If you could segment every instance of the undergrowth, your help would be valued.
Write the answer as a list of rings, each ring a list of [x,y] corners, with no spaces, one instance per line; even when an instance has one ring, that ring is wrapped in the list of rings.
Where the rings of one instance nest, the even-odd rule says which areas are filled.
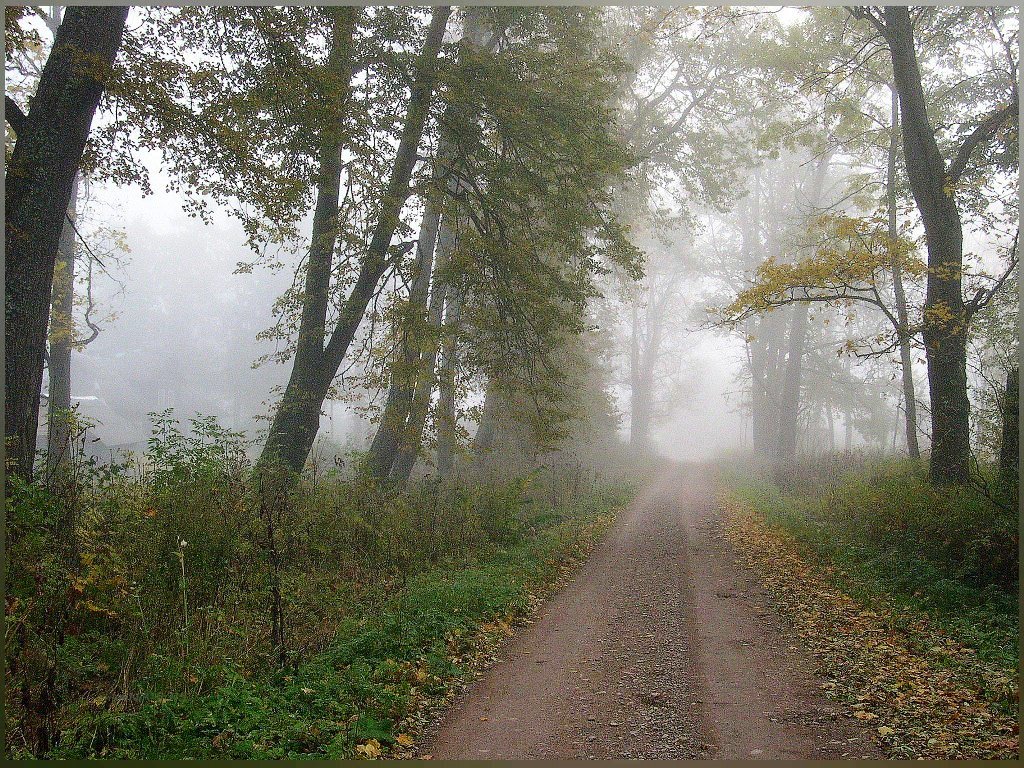
[[[1016,514],[971,488],[935,488],[928,484],[925,467],[908,460],[883,459],[857,462],[836,459],[825,467],[813,466],[794,473],[796,479],[781,487],[761,473],[724,470],[723,480],[731,493],[772,525],[789,532],[804,549],[829,566],[832,576],[848,594],[864,602],[885,602],[896,616],[922,610],[960,641],[977,650],[981,659],[1015,670],[1018,658],[1018,520]]]
[[[441,695],[469,674],[480,626],[513,622],[529,610],[534,594],[552,582],[565,564],[583,553],[630,495],[622,484],[606,484],[576,468],[550,469],[507,482],[478,486],[423,482],[400,488],[379,485],[360,472],[313,473],[288,495],[266,501],[247,462],[240,437],[200,418],[186,431],[167,413],[157,415],[153,438],[143,460],[115,466],[75,461],[65,475],[34,485],[10,483],[7,496],[6,704],[8,757],[255,758],[373,756],[408,746],[415,737],[396,728],[428,700]]]

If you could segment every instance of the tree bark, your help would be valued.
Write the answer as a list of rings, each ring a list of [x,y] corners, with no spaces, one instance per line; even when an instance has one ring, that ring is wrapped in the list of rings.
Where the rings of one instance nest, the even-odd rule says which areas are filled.
[[[999,465],[1000,482],[1004,490],[1009,490],[1015,499],[1019,483],[1019,368],[1015,366],[1008,371],[1003,403],[1002,435]]]
[[[95,113],[104,88],[103,80],[119,49],[128,12],[127,6],[68,8],[57,33],[22,130],[18,134],[5,177],[5,322],[5,439],[10,473],[31,480],[38,427],[39,402],[54,270],[60,238],[74,182]]]
[[[805,303],[794,304],[789,337],[789,347],[781,394],[777,451],[776,460],[786,466],[795,460],[797,448],[803,353],[807,333],[809,305]]]
[[[48,361],[49,385],[47,408],[47,477],[52,479],[67,462],[70,454],[71,385],[71,359],[74,337],[75,232],[74,223],[77,217],[78,178],[76,174],[59,243],[52,297],[51,328]]]
[[[920,458],[920,449],[917,431],[916,392],[913,375],[913,362],[909,331],[909,315],[899,259],[893,259],[892,270],[895,302],[899,326],[897,330],[900,354],[907,449],[910,457],[915,460]],[[891,90],[891,118],[890,141],[888,156],[886,199],[888,212],[888,233],[890,240],[894,242],[898,235],[897,222],[896,168],[899,139],[899,99],[896,89]]]
[[[399,222],[401,211],[411,192],[410,182],[436,81],[438,58],[451,8],[444,6],[435,9],[419,56],[402,133],[379,217],[364,255],[356,281],[339,314],[339,319],[325,348],[323,344],[325,335],[326,299],[330,285],[330,259],[337,234],[337,226],[326,227],[337,216],[340,173],[335,174],[331,159],[338,156],[337,151],[324,153],[321,165],[326,166],[320,189],[325,200],[324,212],[330,211],[330,219],[318,231],[315,218],[303,311],[300,322],[299,341],[291,375],[258,463],[259,468],[266,469],[274,463],[287,472],[292,481],[297,479],[307,458],[318,430],[321,410],[332,381],[345,357],[360,323],[381,279],[391,265],[387,252]],[[345,41],[343,60],[351,73],[351,39],[350,35]],[[356,14],[353,8],[338,8],[337,13],[347,21]],[[332,246],[317,252],[317,260],[313,260],[314,245],[322,240]],[[318,212],[321,207],[318,193]]]
[[[457,439],[456,388],[457,359],[457,332],[461,319],[461,293],[457,290],[450,290],[445,315],[446,332],[443,338],[442,360],[439,375],[439,400],[437,408],[437,454],[436,471],[439,479],[450,479],[454,466]],[[488,399],[492,398],[492,387],[488,385],[483,412],[475,443],[480,443],[486,430],[490,430],[485,451],[493,441],[493,417],[493,408],[488,411]]]
[[[969,480],[969,408],[966,368],[967,319],[962,294],[962,225],[950,179],[927,115],[925,97],[916,55],[912,24],[908,8],[888,6],[884,8],[885,32],[891,54],[895,85],[899,96],[904,153],[911,189],[924,223],[928,254],[928,269],[923,336],[926,350],[932,420],[931,481],[936,484],[966,484]]]

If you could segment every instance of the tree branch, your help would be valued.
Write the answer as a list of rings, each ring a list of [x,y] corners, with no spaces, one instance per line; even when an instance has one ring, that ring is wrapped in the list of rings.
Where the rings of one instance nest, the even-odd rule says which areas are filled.
[[[874,14],[869,6],[847,6],[846,10],[854,19],[869,21],[884,38],[888,41],[888,36],[886,27],[883,21]]]
[[[1011,103],[990,115],[984,120],[967,136],[947,169],[947,176],[952,183],[956,183],[965,171],[972,153],[978,146],[989,141],[1002,126],[1012,119],[1017,116],[1019,108],[1019,97],[1015,89]]]
[[[5,118],[19,137],[24,131],[27,125],[27,117],[18,104],[9,96],[5,94]]]
[[[1019,228],[1010,251],[1010,263],[1004,272],[989,289],[979,289],[973,299],[966,303],[965,312],[968,319],[985,307],[1002,287],[1012,274],[1016,273],[1018,262],[1018,250]]]

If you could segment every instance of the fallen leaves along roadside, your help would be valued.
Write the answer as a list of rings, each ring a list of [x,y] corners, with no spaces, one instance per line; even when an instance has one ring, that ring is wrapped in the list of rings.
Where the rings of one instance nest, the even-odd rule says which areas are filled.
[[[1014,672],[979,660],[974,650],[951,639],[925,615],[897,615],[881,605],[868,608],[837,588],[829,577],[829,570],[803,555],[793,537],[770,525],[743,503],[725,493],[720,501],[725,513],[724,533],[739,555],[773,597],[775,606],[815,655],[827,695],[849,703],[852,716],[872,726],[886,755],[896,759],[1018,758],[1019,737],[1016,713],[1019,690]]]

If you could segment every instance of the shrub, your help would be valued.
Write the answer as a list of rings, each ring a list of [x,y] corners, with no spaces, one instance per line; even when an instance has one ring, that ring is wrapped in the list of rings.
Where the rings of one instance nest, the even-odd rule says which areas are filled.
[[[155,414],[153,433],[144,456],[115,466],[75,460],[60,481],[47,487],[12,481],[7,497],[7,675],[8,745],[18,755],[97,754],[106,738],[150,743],[139,755],[188,755],[195,736],[151,742],[164,723],[199,718],[196,728],[224,722],[225,716],[263,718],[252,727],[265,735],[281,728],[282,755],[303,750],[311,735],[271,707],[291,707],[295,688],[284,699],[265,687],[321,658],[352,652],[343,687],[379,691],[380,664],[439,641],[438,659],[447,659],[444,636],[456,629],[462,633],[485,612],[520,599],[524,586],[506,581],[513,569],[540,573],[555,567],[542,559],[496,567],[504,576],[484,570],[460,583],[442,578],[482,563],[498,563],[512,551],[531,552],[552,530],[561,530],[556,548],[573,549],[579,542],[580,523],[622,496],[597,496],[593,484],[576,482],[555,509],[537,488],[561,484],[552,474],[469,488],[428,480],[401,488],[379,485],[364,473],[316,472],[269,505],[254,481],[242,437],[200,416],[184,427],[167,411]],[[377,733],[404,704],[400,690],[396,699],[371,705],[356,695],[345,717],[357,713],[357,725],[330,749],[317,737],[314,747],[334,756],[345,754],[359,734]],[[242,739],[229,751],[232,756],[275,755]],[[462,615],[444,615],[454,600]]]

